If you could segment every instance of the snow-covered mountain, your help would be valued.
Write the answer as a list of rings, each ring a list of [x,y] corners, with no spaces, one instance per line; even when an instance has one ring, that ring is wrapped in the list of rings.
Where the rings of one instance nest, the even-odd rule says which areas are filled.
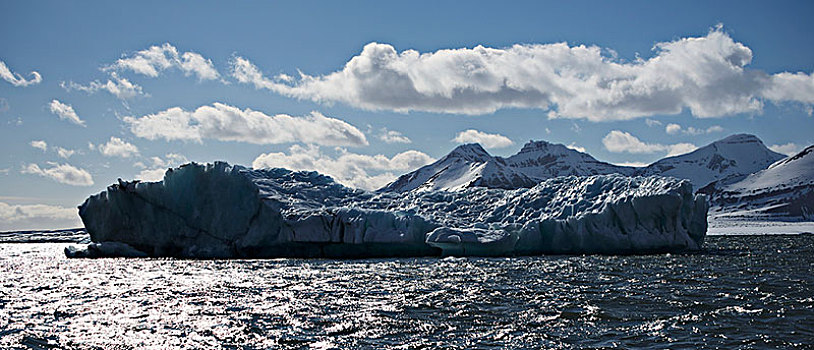
[[[649,176],[651,175],[668,176],[691,180],[694,189],[700,189],[717,180],[718,185],[735,182],[746,176],[767,168],[771,164],[785,157],[781,154],[773,151],[766,147],[760,139],[753,135],[745,134],[735,134],[686,154],[665,158],[635,172],[635,175]]]
[[[434,163],[402,176],[378,192],[425,192],[441,190],[460,191],[475,187],[510,189],[530,188],[545,180],[563,176],[589,176],[615,173],[628,176],[664,176],[690,180],[694,190],[709,195],[712,215],[724,219],[737,217],[758,220],[785,217],[794,220],[812,218],[814,210],[814,149],[810,147],[796,155],[788,158],[767,148],[755,135],[736,134],[714,142],[689,153],[662,159],[644,168],[622,167],[599,161],[589,155],[564,146],[543,141],[530,141],[516,154],[506,158],[493,156],[476,143],[458,146],[451,153]]]
[[[701,191],[710,195],[714,210],[711,214],[729,218],[742,217],[757,218],[766,216],[809,219],[814,219],[814,144],[797,154],[773,163],[766,169],[754,173],[735,183],[719,185],[713,184]]]
[[[389,192],[423,191],[444,190],[454,191],[472,187],[482,187],[511,189],[532,187],[540,182],[512,168],[502,159],[491,155],[478,144],[466,144],[457,147],[446,156],[433,163],[401,176],[395,181],[378,191]]]
[[[568,148],[561,144],[554,144],[543,141],[530,141],[516,154],[507,158],[492,156],[478,144],[468,144],[459,146],[446,156],[435,162],[410,173],[403,175],[379,191],[392,192],[447,190],[453,191],[473,187],[483,187],[508,189],[529,188],[544,180],[560,176],[586,176],[618,173],[624,175],[632,175],[636,168],[619,166],[599,161],[587,154]]]
[[[633,174],[636,168],[613,165],[609,163],[599,161],[586,153],[580,152],[560,144],[554,144],[544,141],[530,141],[516,154],[505,159],[505,163],[509,166],[532,178],[542,180],[562,176],[585,176],[617,173],[628,176]]]

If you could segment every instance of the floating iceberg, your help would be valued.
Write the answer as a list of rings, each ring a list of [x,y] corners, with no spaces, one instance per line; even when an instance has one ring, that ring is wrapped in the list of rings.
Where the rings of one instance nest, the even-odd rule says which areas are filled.
[[[67,256],[164,256],[206,258],[263,257],[377,257],[443,255],[523,255],[553,253],[635,253],[700,249],[706,232],[708,203],[703,195],[694,195],[690,182],[665,177],[629,177],[620,175],[572,176],[548,179],[533,187],[510,190],[482,188],[468,188],[460,191],[390,192],[371,192],[348,188],[317,172],[296,172],[278,168],[257,170],[218,162],[204,165],[192,163],[168,170],[161,182],[120,182],[88,198],[78,210],[93,243],[86,249],[66,249]]]

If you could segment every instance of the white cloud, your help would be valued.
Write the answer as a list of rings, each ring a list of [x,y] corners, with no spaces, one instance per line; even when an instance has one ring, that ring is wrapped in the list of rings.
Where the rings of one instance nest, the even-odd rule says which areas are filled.
[[[113,157],[128,158],[132,156],[138,156],[139,152],[138,148],[134,145],[122,140],[120,138],[111,136],[110,140],[106,144],[101,144],[96,147],[104,156]]]
[[[663,152],[667,152],[667,156],[671,156],[691,152],[697,148],[694,144],[682,143],[667,145],[655,143],[645,143],[629,133],[617,130],[612,130],[602,140],[603,144],[608,151],[618,153],[626,152],[636,154]]]
[[[669,123],[665,128],[665,132],[669,134],[675,134],[681,131],[682,127],[680,125],[672,123]]]
[[[130,99],[140,95],[145,95],[142,90],[141,86],[135,84],[124,78],[120,78],[115,72],[111,72],[111,79],[109,79],[104,84],[97,80],[89,83],[88,85],[82,85],[71,81],[67,83],[63,81],[59,85],[67,91],[77,90],[92,94],[99,91],[106,91],[120,99]]]
[[[167,153],[163,159],[161,157],[155,156],[149,158],[151,163],[150,168],[146,165],[140,162],[135,163],[134,166],[144,168],[134,178],[144,181],[161,181],[168,167],[178,166],[188,162],[188,159],[182,155],[174,153]]]
[[[152,167],[163,167],[165,168],[174,166],[178,166],[188,162],[188,159],[184,156],[180,154],[174,153],[167,153],[163,159],[160,157],[155,156],[150,158],[152,162]]]
[[[800,146],[794,143],[790,142],[785,144],[780,145],[776,144],[769,146],[770,149],[776,152],[784,154],[790,156],[794,155],[800,151]]]
[[[407,144],[413,142],[409,138],[405,136],[401,133],[397,131],[391,130],[386,129],[388,128],[382,128],[381,132],[378,138],[388,144],[397,143],[405,143]]]
[[[213,106],[202,106],[193,111],[186,111],[179,107],[172,108],[153,114],[140,117],[126,117],[122,119],[129,125],[131,130],[136,136],[152,140],[162,138],[166,140],[187,140],[200,142],[205,138],[227,141],[247,142],[257,144],[273,144],[295,142],[311,143],[334,146],[359,146],[368,144],[365,135],[355,127],[341,120],[327,117],[315,111],[305,117],[294,117],[282,114],[271,116],[249,109],[242,110],[236,107],[214,102]]]
[[[655,126],[659,126],[663,125],[663,123],[657,120],[656,120],[648,118],[645,121],[647,125],[647,126],[651,127]]]
[[[508,137],[498,134],[493,134],[487,133],[473,129],[469,129],[464,131],[460,131],[452,141],[463,144],[470,143],[479,143],[485,148],[499,148],[508,147],[514,143]]]
[[[140,180],[147,182],[155,182],[163,180],[164,175],[168,169],[165,168],[158,168],[154,169],[145,169],[139,172],[135,177],[135,179]]]
[[[622,162],[613,164],[621,166],[638,167],[644,167],[648,165],[650,165],[649,164],[641,162]]]
[[[340,149],[338,157],[332,157],[323,153],[318,146],[312,145],[305,146],[291,145],[288,153],[276,152],[262,154],[255,159],[252,164],[253,169],[280,167],[292,170],[303,170],[316,171],[330,176],[340,183],[353,187],[371,190],[380,188],[398,177],[389,171],[396,171],[405,172],[423,166],[435,160],[420,151],[410,150],[397,154],[390,158],[383,155],[366,155],[351,153]]]
[[[690,135],[697,135],[714,133],[723,131],[722,127],[717,125],[711,126],[705,129],[698,128],[692,127],[683,128],[680,124],[670,123],[665,128],[666,133],[671,134],[676,134],[680,132]]]
[[[7,66],[3,61],[0,61],[0,77],[13,85],[18,87],[22,86],[23,87],[31,85],[40,83],[42,79],[41,75],[37,71],[33,71],[30,73],[31,79],[26,79],[18,73],[13,73]]]
[[[517,45],[499,49],[480,46],[423,53],[413,50],[398,52],[391,44],[368,43],[360,54],[350,59],[341,70],[320,77],[301,73],[300,79],[268,78],[253,64],[241,56],[231,60],[232,76],[239,81],[289,97],[327,103],[340,102],[366,110],[420,111],[465,114],[487,114],[503,108],[527,108],[549,110],[549,117],[580,118],[596,121],[629,119],[657,115],[677,114],[688,109],[696,117],[714,117],[744,113],[761,113],[764,102],[797,102],[808,105],[814,104],[814,76],[806,73],[781,73],[772,75],[747,67],[752,61],[752,50],[732,39],[720,26],[710,30],[706,36],[685,38],[655,44],[653,57],[628,62],[603,54],[606,50],[596,46],[571,46],[566,43]]]
[[[71,105],[65,104],[55,99],[50,102],[50,111],[55,114],[61,119],[70,121],[72,123],[85,127],[85,121],[81,120]]]
[[[213,80],[221,77],[210,60],[205,58],[198,53],[190,52],[186,52],[180,54],[176,47],[168,43],[158,46],[152,46],[148,49],[135,52],[133,55],[118,60],[113,64],[104,69],[109,70],[115,69],[122,70],[130,70],[136,73],[152,77],[157,77],[159,73],[167,69],[175,67],[183,71],[186,76],[195,75],[200,80]]]
[[[56,149],[58,156],[62,158],[67,159],[77,152],[74,150],[68,149],[61,147],[57,147],[54,149]]]
[[[67,164],[50,163],[49,161],[50,168],[41,168],[36,164],[30,164],[23,168],[21,173],[26,174],[35,174],[49,178],[60,183],[77,186],[90,186],[94,183],[91,175],[86,170]]]
[[[28,143],[33,147],[42,150],[44,153],[47,149],[47,144],[45,141],[39,140],[35,140]]]
[[[64,207],[41,204],[15,205],[0,202],[0,230],[25,229],[42,229],[52,227],[73,228],[82,226],[77,209]]]
[[[586,153],[586,149],[583,147],[578,146],[574,143],[576,142],[573,142],[565,147],[584,153]]]
[[[706,133],[713,133],[722,132],[724,131],[723,127],[716,125],[715,125],[706,129]]]
[[[668,152],[665,157],[675,156],[685,154],[696,150],[698,147],[693,144],[689,143],[678,143],[676,144],[666,145]]]

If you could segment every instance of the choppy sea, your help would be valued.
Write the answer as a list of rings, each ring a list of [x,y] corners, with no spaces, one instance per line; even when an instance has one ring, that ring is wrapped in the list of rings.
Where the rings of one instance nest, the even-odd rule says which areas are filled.
[[[446,349],[469,348],[597,348],[693,349],[702,348],[811,348],[814,341],[814,235],[777,235],[769,236],[709,236],[702,253],[631,256],[553,256],[501,258],[431,258],[348,260],[272,260],[68,259],[63,256],[64,243],[0,243],[0,348],[150,349],[183,348],[229,349],[300,348],[419,348]]]

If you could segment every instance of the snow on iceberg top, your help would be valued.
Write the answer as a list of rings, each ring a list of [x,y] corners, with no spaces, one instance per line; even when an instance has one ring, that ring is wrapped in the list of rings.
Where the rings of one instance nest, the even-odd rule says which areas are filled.
[[[213,164],[188,164],[168,170],[161,182],[120,182],[89,198],[80,207],[80,215],[94,243],[123,243],[122,247],[97,251],[102,255],[128,254],[127,247],[151,256],[224,257],[404,256],[414,254],[432,254],[432,245],[452,254],[477,255],[537,254],[548,252],[632,252],[699,249],[705,235],[707,206],[703,196],[694,196],[689,182],[672,178],[608,175],[559,177],[541,182],[533,187],[509,190],[478,187],[452,191],[370,192],[346,187],[319,173],[281,169],[253,169],[217,162]],[[68,255],[83,256],[77,252]]]

